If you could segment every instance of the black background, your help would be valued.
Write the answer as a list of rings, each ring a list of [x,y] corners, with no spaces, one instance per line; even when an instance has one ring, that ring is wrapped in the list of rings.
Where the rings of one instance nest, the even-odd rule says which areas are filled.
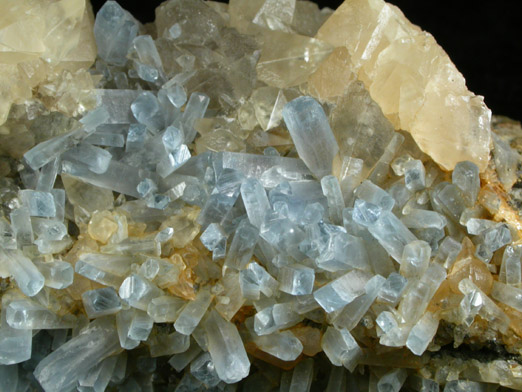
[[[499,0],[495,1],[477,0],[390,0],[389,2],[398,6],[410,20],[432,34],[466,78],[468,88],[477,94],[485,96],[485,101],[495,114],[506,115],[522,121],[522,24],[520,8],[522,4],[521,0]],[[154,9],[163,1],[157,0],[117,0],[121,5],[133,14],[136,18],[145,23],[154,21]],[[327,6],[334,9],[341,4],[342,0],[324,1],[317,1],[321,7]],[[91,0],[95,13],[106,0]]]

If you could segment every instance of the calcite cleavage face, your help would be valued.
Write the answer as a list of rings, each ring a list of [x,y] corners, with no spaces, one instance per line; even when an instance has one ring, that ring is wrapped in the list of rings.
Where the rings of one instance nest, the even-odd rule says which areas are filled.
[[[480,96],[476,96],[466,88],[464,78],[432,36],[407,20],[398,8],[381,0],[346,0],[320,28],[315,38],[337,47],[346,47],[350,53],[349,60],[352,70],[363,83],[395,128],[410,132],[420,148],[446,170],[452,170],[457,162],[467,160],[475,163],[482,172],[487,167],[491,140],[490,131],[490,112]],[[339,72],[344,72],[342,63]]]

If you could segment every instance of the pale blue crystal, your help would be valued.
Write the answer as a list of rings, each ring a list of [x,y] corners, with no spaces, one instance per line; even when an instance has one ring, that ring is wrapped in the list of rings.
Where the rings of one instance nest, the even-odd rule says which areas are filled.
[[[88,168],[95,173],[101,174],[107,171],[112,158],[112,154],[106,150],[84,142],[79,144],[62,155],[63,160],[76,161],[86,164]]]
[[[260,228],[266,214],[270,207],[270,206],[266,192],[259,180],[253,178],[249,178],[241,184],[241,193],[244,206],[251,224],[258,228]]]
[[[85,310],[89,318],[96,318],[116,313],[122,308],[120,299],[116,291],[112,287],[103,288],[87,291],[82,294],[82,299]]]
[[[131,105],[131,109],[134,116],[139,123],[144,125],[153,130],[158,130],[163,128],[164,122],[163,115],[158,101],[155,95],[149,91],[144,91],[137,97]]]
[[[116,1],[108,0],[98,12],[94,26],[94,33],[97,45],[98,55],[107,62],[117,65],[124,65],[127,60],[126,56],[131,43],[138,33],[139,28],[139,24],[128,12],[121,8]]]
[[[202,93],[195,92],[191,94],[191,95],[183,113],[182,119],[183,129],[185,137],[185,143],[188,144],[192,143],[195,137],[197,132],[194,128],[194,124],[197,119],[203,118],[209,104],[210,100],[208,96]]]
[[[48,192],[42,192],[30,190],[21,190],[20,193],[20,197],[24,205],[28,208],[30,216],[42,217],[51,218],[56,216],[56,211],[55,202],[52,194]]]
[[[316,100],[311,97],[304,96],[295,99],[286,104],[283,110],[283,117],[300,157],[316,177],[320,178],[331,173],[333,158],[338,153],[339,148],[322,107]]]
[[[456,164],[456,165],[452,173],[452,183],[459,187],[462,193],[467,200],[469,205],[472,206],[476,203],[480,187],[479,169],[475,163],[467,161],[463,161]]]

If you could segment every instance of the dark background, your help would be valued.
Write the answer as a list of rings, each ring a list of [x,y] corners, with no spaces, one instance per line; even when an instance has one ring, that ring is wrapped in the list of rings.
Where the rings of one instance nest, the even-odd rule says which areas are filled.
[[[501,0],[497,1],[473,0],[390,0],[389,2],[398,6],[404,13],[408,19],[432,34],[466,78],[468,87],[472,91],[485,97],[485,101],[495,114],[505,115],[522,121],[522,22],[520,18],[521,0]],[[143,23],[154,21],[154,10],[161,0],[119,0],[117,1]],[[317,1],[321,7],[337,8],[342,2],[341,0],[325,1]],[[106,0],[92,0],[95,13]]]

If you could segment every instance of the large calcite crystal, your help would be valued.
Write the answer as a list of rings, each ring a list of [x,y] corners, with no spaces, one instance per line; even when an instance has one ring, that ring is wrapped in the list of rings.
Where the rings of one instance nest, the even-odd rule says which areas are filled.
[[[463,160],[473,161],[483,172],[487,166],[491,139],[490,134],[490,112],[480,96],[476,96],[467,89],[464,78],[432,36],[407,20],[398,8],[381,0],[346,0],[320,28],[315,37],[336,47],[346,47],[349,52],[349,65],[360,80],[364,82],[372,97],[381,107],[384,113],[396,128],[410,132],[418,145],[446,170],[452,170],[456,163]],[[321,92],[320,97],[335,94],[340,88],[334,84],[331,92]],[[341,62],[341,69],[345,68]]]
[[[93,16],[90,4],[85,0],[5,0],[0,3],[0,12],[2,16],[0,20],[0,125],[5,122],[12,104],[22,104],[35,94],[44,97],[49,96],[49,109],[60,110],[70,115],[77,115],[88,109],[80,106],[93,106],[96,102],[86,95],[95,85],[86,71],[93,63],[96,57],[96,47],[93,34]]]

